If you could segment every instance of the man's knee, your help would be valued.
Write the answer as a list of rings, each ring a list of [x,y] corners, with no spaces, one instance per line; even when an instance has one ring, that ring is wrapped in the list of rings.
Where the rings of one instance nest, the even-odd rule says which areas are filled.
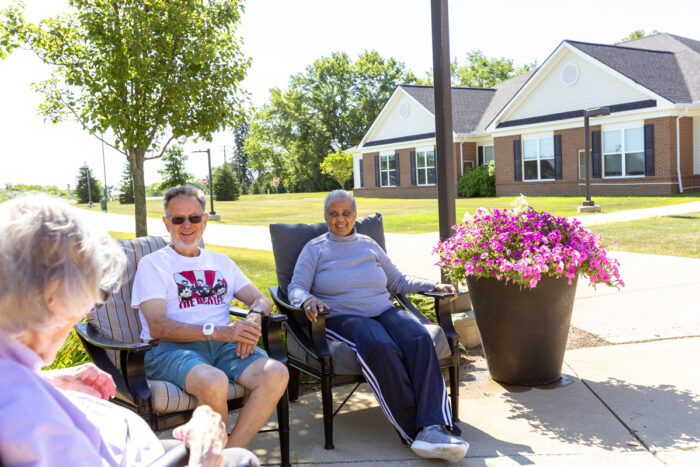
[[[212,366],[204,364],[200,364],[191,369],[186,378],[186,391],[194,395],[200,400],[210,401],[219,399],[226,398],[228,392],[229,380],[227,375],[222,371]]]
[[[289,375],[287,367],[282,363],[273,359],[269,359],[264,366],[263,373],[264,377],[267,381],[275,386],[283,388],[286,387],[289,379]]]

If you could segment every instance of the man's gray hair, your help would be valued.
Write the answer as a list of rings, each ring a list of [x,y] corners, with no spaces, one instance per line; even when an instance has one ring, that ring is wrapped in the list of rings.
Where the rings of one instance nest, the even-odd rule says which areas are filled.
[[[165,214],[167,217],[168,213],[167,209],[170,201],[177,196],[194,197],[199,201],[202,207],[202,212],[206,211],[206,197],[203,191],[194,186],[188,185],[184,186],[173,187],[165,191],[163,203]]]
[[[357,212],[356,203],[354,198],[352,194],[345,190],[341,189],[337,189],[330,192],[326,197],[324,203],[324,213],[327,213],[330,203],[336,199],[347,199],[351,204],[354,212]]]
[[[62,200],[47,195],[34,193],[20,196],[12,200],[0,204],[0,216],[3,220],[3,239],[0,243],[0,328],[15,338],[30,329],[40,329],[55,316],[47,305],[45,293],[56,280],[61,281],[56,298],[62,307],[70,308],[95,300],[101,289],[113,291],[118,285],[126,265],[126,259],[123,251],[105,231],[92,227],[82,212]]]

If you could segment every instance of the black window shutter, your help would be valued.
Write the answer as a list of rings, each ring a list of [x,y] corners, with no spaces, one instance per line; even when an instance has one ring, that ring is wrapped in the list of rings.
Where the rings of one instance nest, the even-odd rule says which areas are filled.
[[[400,180],[400,172],[399,161],[400,157],[398,152],[394,154],[395,160],[395,166],[396,182],[396,186],[400,186],[401,185]]]
[[[644,143],[645,165],[645,176],[651,176],[655,175],[654,150],[654,124],[644,124]]]
[[[380,170],[379,159],[379,155],[375,155],[374,157],[375,173],[375,185],[376,187],[380,187]]]
[[[416,152],[411,150],[410,155],[410,159],[411,179],[411,183],[412,187],[417,185],[416,174]]]
[[[479,146],[478,149],[477,166],[479,166],[483,165],[484,161],[484,155],[483,146]]]
[[[562,137],[559,133],[558,135],[554,135],[554,151],[555,179],[560,180],[563,178],[562,173]]]
[[[602,150],[601,133],[600,131],[592,131],[591,134],[592,170],[592,178],[601,178],[602,173],[601,166],[601,154]]]
[[[359,163],[360,179],[360,187],[363,188],[364,188],[364,176],[363,163],[363,159],[360,159]]]
[[[521,150],[520,141],[520,139],[513,140],[513,150],[514,172],[514,181],[522,181],[521,160]]]

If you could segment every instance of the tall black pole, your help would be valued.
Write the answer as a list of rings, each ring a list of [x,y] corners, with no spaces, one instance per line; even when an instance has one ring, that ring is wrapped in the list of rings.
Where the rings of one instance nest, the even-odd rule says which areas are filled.
[[[594,203],[591,201],[590,194],[591,162],[590,145],[589,114],[584,110],[584,139],[585,159],[586,173],[585,178],[585,182],[586,200],[581,204],[584,206],[594,206]]]
[[[209,179],[210,202],[210,214],[215,215],[216,213],[214,209],[213,192],[213,181],[212,177],[211,164],[210,150],[209,147],[206,151],[208,156]]]
[[[104,194],[105,202],[106,202],[108,198],[107,193],[107,184],[106,169],[105,156],[104,145],[104,141],[101,137],[102,144],[102,148],[103,168],[105,185],[104,188]]]
[[[440,240],[444,240],[450,237],[452,233],[452,226],[456,223],[455,208],[456,189],[453,138],[449,41],[448,6],[448,0],[431,0],[434,89],[435,111],[437,176],[438,192],[439,228]]]

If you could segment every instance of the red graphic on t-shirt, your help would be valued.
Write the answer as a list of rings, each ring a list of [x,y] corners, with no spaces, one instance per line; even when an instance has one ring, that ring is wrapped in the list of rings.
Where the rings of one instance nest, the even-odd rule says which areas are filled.
[[[188,308],[197,305],[218,305],[224,303],[223,297],[226,293],[228,289],[228,284],[219,271],[209,270],[193,270],[189,271],[183,271],[173,274],[173,277],[178,289],[178,295],[180,303],[180,308]]]

